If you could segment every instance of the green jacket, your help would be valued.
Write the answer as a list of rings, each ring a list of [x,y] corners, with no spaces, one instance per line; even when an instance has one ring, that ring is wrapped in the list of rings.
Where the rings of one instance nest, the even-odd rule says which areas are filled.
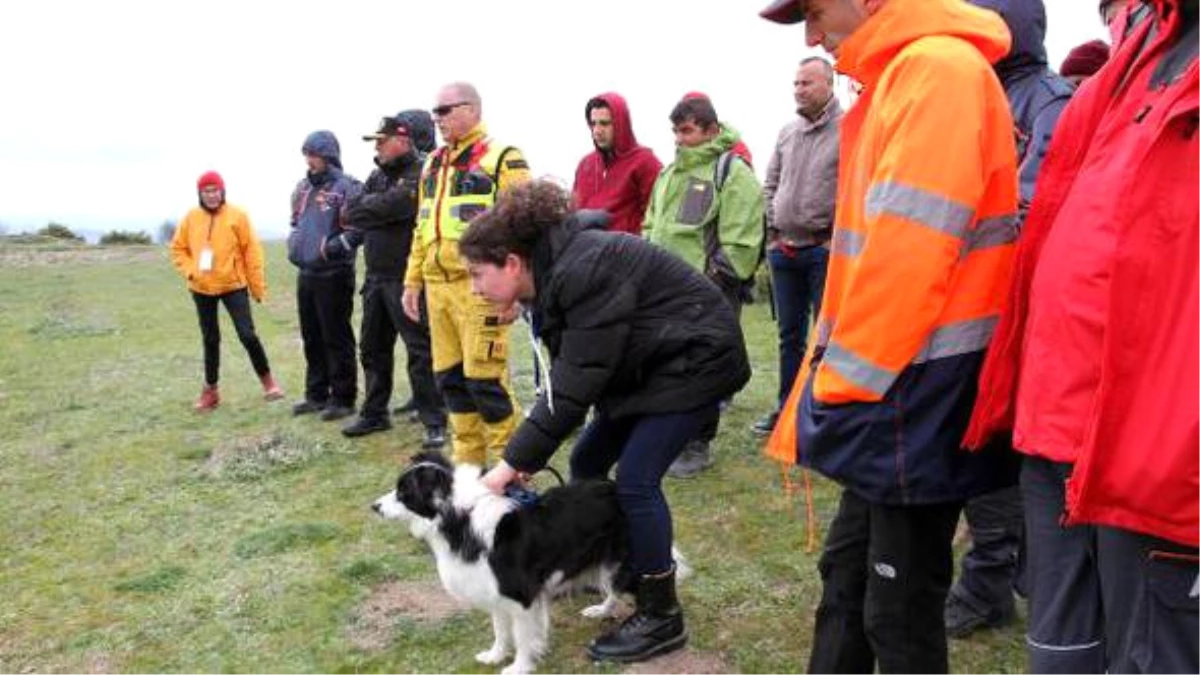
[[[720,133],[712,140],[695,148],[678,147],[674,161],[661,172],[653,188],[643,226],[643,237],[676,254],[696,269],[712,277],[720,275],[745,280],[753,275],[760,261],[764,235],[764,202],[760,184],[749,165],[735,157],[720,192],[715,187],[716,167],[722,153],[729,151],[739,140],[740,134],[731,127],[722,124]]]

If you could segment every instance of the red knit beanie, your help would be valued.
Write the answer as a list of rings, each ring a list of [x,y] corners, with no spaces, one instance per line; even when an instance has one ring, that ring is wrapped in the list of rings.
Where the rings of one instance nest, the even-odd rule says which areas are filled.
[[[201,175],[197,182],[197,191],[202,190],[206,187],[211,186],[215,186],[219,188],[223,191],[225,190],[225,184],[220,174],[215,171],[208,171]]]
[[[1090,76],[1094,74],[1108,61],[1110,52],[1107,44],[1100,40],[1094,40],[1078,46],[1071,50],[1060,67],[1060,74],[1065,77],[1074,76]]]

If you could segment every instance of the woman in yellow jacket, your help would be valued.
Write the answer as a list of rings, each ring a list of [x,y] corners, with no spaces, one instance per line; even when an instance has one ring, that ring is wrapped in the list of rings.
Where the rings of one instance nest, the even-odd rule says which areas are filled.
[[[220,403],[218,386],[220,351],[220,333],[218,319],[218,303],[224,303],[241,341],[262,384],[265,399],[279,400],[285,395],[272,376],[265,351],[255,331],[248,297],[262,303],[266,294],[263,251],[246,213],[239,208],[225,203],[224,181],[216,171],[208,171],[198,179],[199,206],[191,209],[177,227],[171,245],[172,263],[186,280],[196,305],[204,347],[205,385],[194,407],[201,412],[212,410]]]

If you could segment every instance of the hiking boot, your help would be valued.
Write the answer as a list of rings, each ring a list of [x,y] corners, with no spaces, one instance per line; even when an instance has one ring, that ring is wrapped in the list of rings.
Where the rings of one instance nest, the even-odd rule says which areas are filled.
[[[320,412],[326,407],[326,403],[305,399],[293,405],[292,410],[293,415],[296,416]]]
[[[285,395],[283,391],[276,382],[270,372],[260,376],[260,381],[262,385],[264,393],[264,399],[268,401],[273,401],[282,399]]]
[[[945,604],[944,615],[947,636],[954,639],[963,639],[980,630],[997,628],[1008,624],[1014,619],[1015,611],[1012,606],[1002,609],[995,609],[986,613],[981,613],[966,602],[953,593],[949,593]]]
[[[321,421],[336,421],[353,415],[355,412],[354,408],[333,403],[329,403],[323,410],[320,416]]]
[[[220,402],[220,397],[217,385],[205,385],[200,395],[194,404],[194,410],[198,412],[207,412],[212,410],[219,406]]]
[[[674,478],[689,478],[697,475],[711,466],[714,462],[708,442],[694,440],[688,442],[682,452],[671,465],[668,469],[667,475]]]
[[[780,415],[778,411],[772,411],[761,418],[752,425],[752,431],[755,436],[760,438],[768,436],[772,433]]]
[[[445,426],[440,426],[433,425],[425,427],[424,436],[422,442],[421,447],[425,449],[436,449],[441,448],[446,444]]]
[[[638,581],[636,591],[636,611],[615,630],[593,640],[587,647],[587,653],[593,660],[629,663],[642,661],[677,650],[686,644],[687,638],[682,609],[678,602],[675,589],[675,569],[660,575],[642,575]]]
[[[355,422],[347,426],[342,429],[342,434],[347,437],[354,438],[388,430],[392,428],[391,422],[385,417],[380,418],[374,417],[360,417]]]

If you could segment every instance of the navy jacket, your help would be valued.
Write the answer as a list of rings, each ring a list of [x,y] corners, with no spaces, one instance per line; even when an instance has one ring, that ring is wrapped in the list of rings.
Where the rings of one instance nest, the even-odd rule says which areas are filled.
[[[1022,221],[1032,199],[1038,174],[1060,114],[1074,92],[1071,84],[1049,68],[1044,43],[1046,32],[1046,17],[1043,0],[971,0],[972,4],[995,11],[1002,16],[1012,34],[1012,46],[1008,55],[994,66],[1004,86],[1016,128],[1020,190],[1020,212]]]

